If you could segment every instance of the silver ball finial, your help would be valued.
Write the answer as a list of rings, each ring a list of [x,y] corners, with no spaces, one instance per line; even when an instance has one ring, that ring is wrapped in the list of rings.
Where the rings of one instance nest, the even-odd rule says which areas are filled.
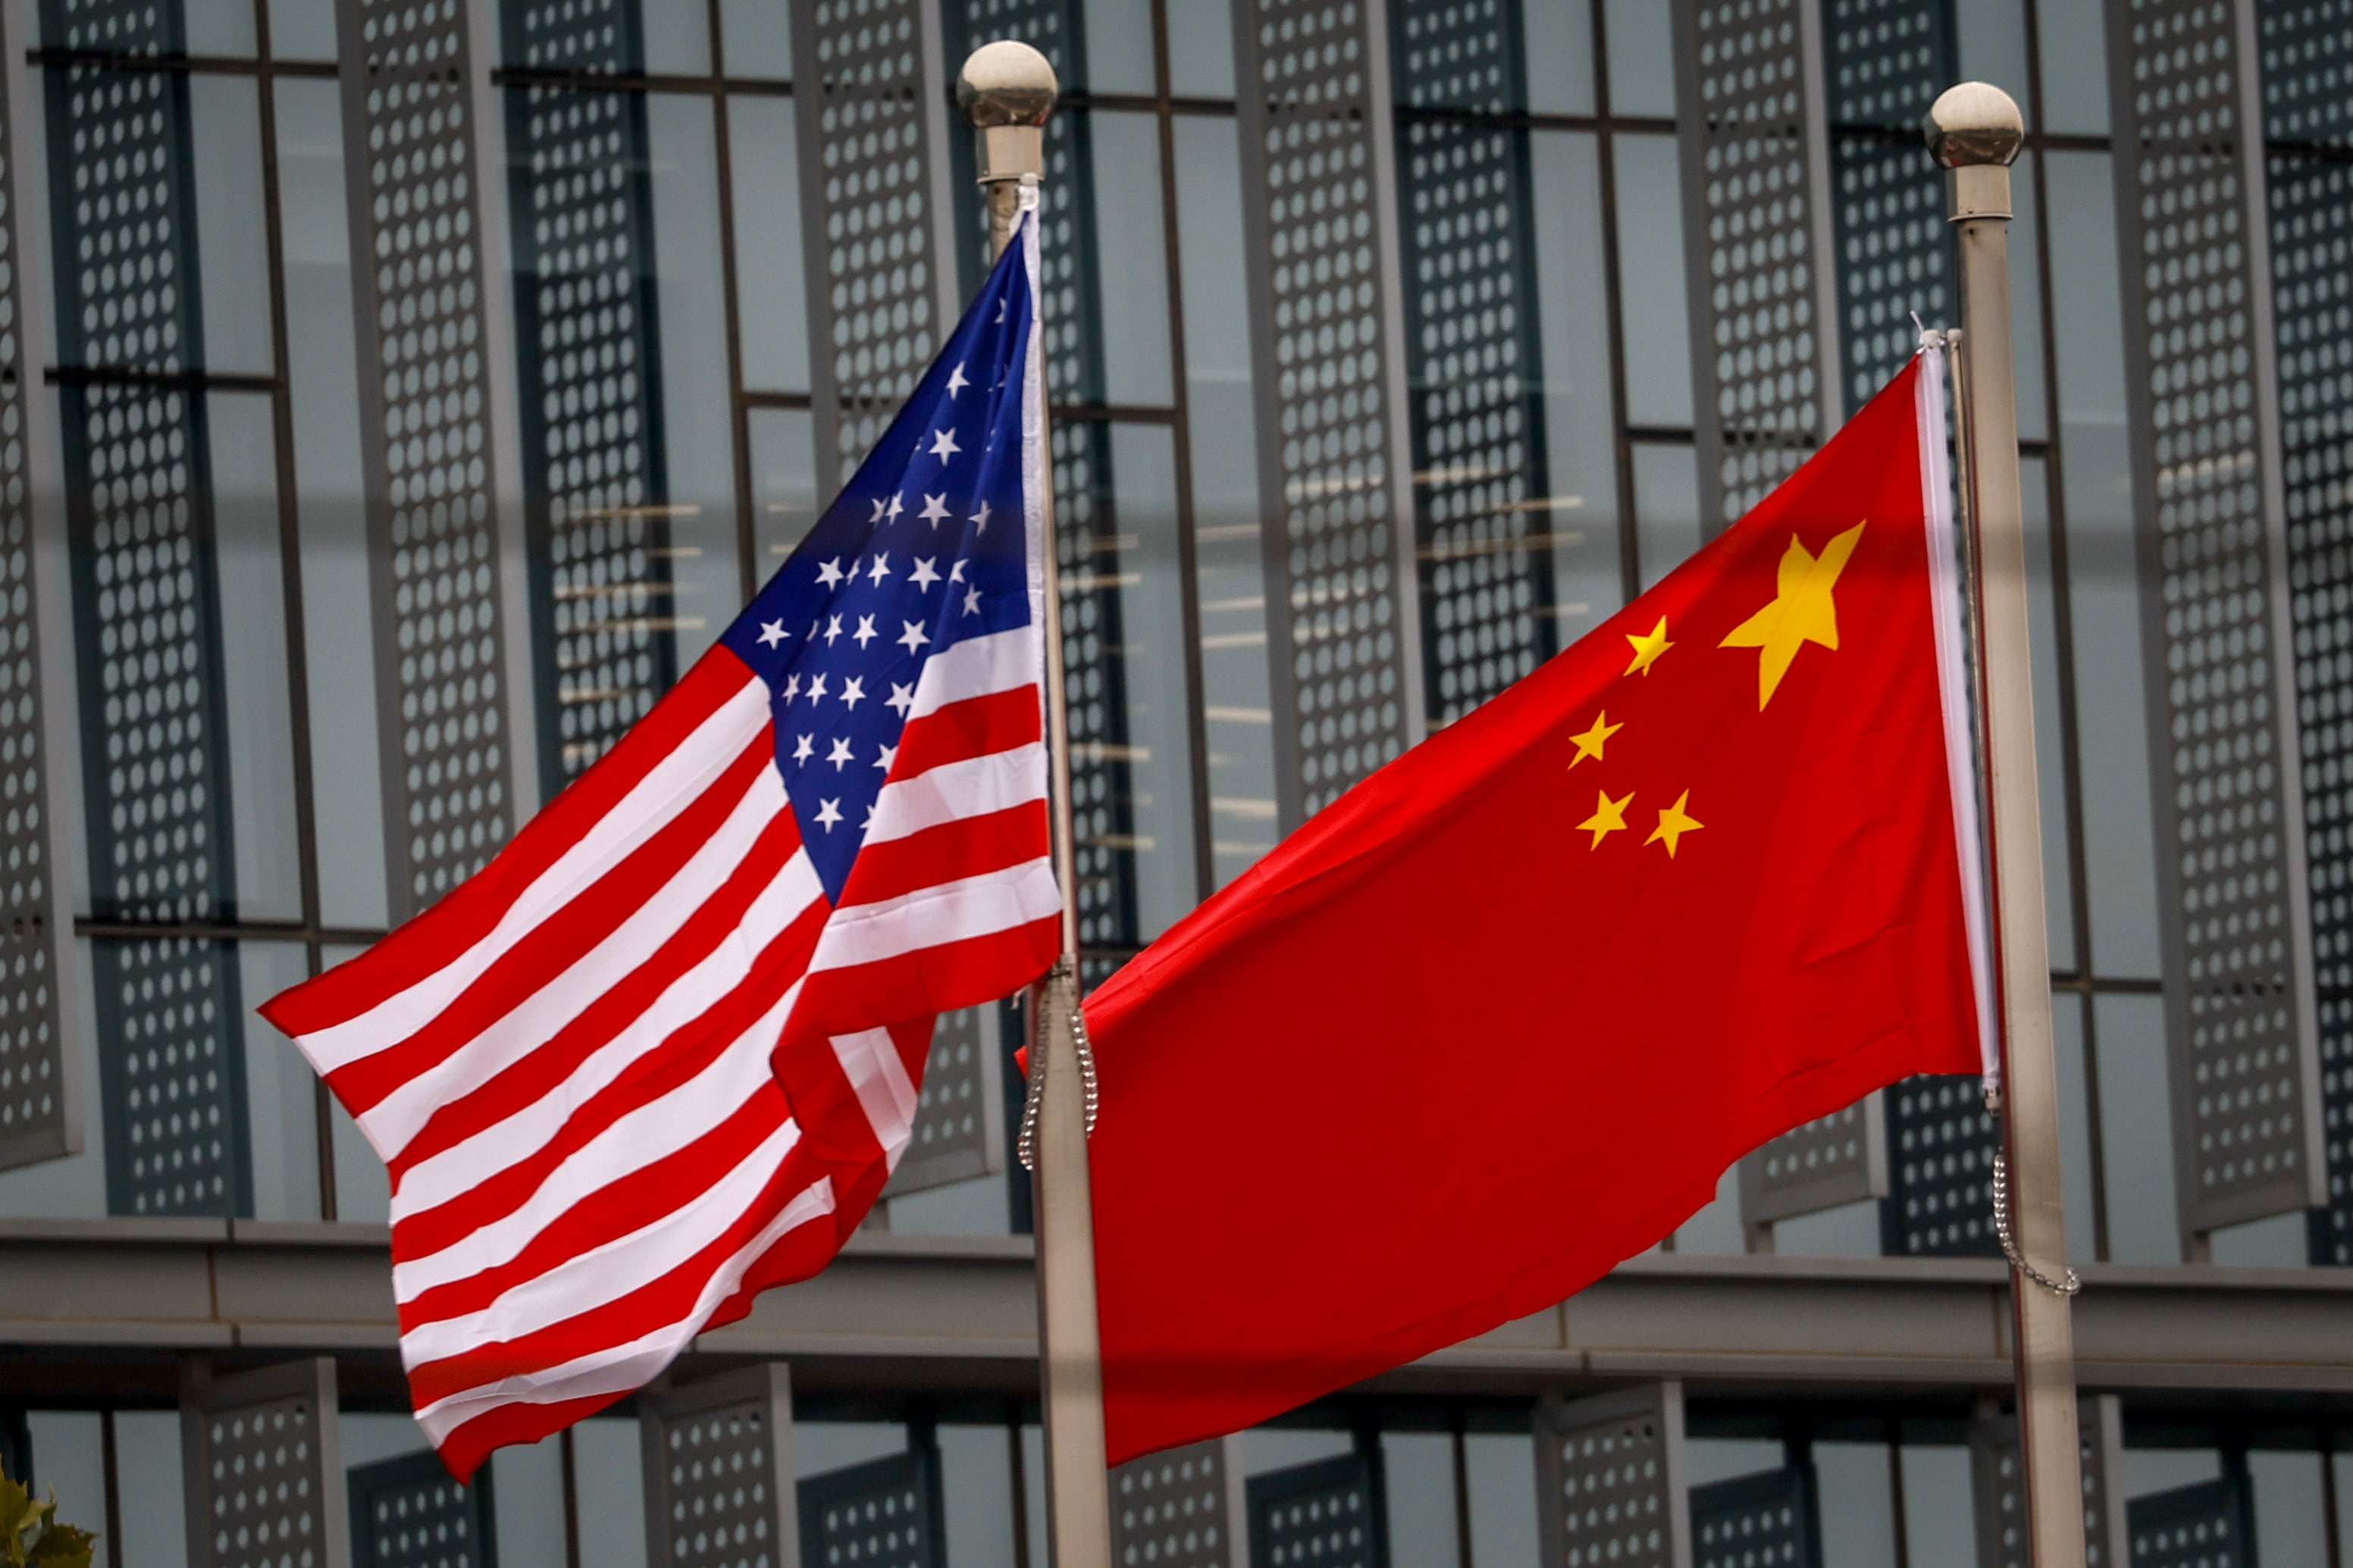
[[[1971,81],[1950,88],[1936,100],[1923,121],[1924,137],[1938,163],[1949,168],[1989,164],[2007,166],[2015,161],[2023,143],[2023,118],[2014,100],[2004,90],[1989,83]]]
[[[1018,40],[1003,39],[981,46],[966,58],[957,79],[957,99],[976,128],[984,130],[1003,126],[1041,127],[1058,101],[1058,80],[1049,59],[1034,47]]]

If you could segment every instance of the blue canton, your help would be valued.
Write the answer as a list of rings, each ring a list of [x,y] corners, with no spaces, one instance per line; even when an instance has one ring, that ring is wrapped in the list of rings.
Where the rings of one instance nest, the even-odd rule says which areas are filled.
[[[1024,245],[1017,234],[949,341],[880,442],[796,551],[720,639],[769,688],[776,757],[807,851],[828,895],[839,904],[928,658],[959,641],[1029,624],[1022,441],[1025,358],[1033,313]]]

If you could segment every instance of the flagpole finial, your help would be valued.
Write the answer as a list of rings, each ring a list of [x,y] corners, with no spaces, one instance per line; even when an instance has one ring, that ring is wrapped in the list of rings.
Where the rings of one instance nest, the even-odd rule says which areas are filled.
[[[1929,110],[1923,125],[1925,137],[1938,163],[1951,168],[1988,164],[2006,166],[2013,163],[2022,146],[2024,129],[2021,112],[2014,100],[2001,89],[1987,82],[1972,81],[1956,85],[1942,94]]]
[[[1040,175],[1043,168],[1042,128],[1058,100],[1058,80],[1050,63],[1039,50],[1018,40],[1002,39],[981,46],[966,58],[957,80],[957,99],[976,127],[979,147],[979,182],[985,185]]]

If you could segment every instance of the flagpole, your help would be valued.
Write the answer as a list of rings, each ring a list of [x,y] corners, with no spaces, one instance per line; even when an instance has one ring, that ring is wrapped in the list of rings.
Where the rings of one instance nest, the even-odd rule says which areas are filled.
[[[1074,1567],[1112,1562],[1087,1135],[1092,1118],[1092,1074],[1076,1022],[1079,1005],[1077,897],[1060,595],[1050,484],[1042,495],[1046,699],[1054,871],[1062,895],[1060,960],[1029,995],[1032,1072],[1038,1098],[1035,1129],[1036,1233],[1050,1561]],[[992,257],[1001,252],[1016,232],[1023,187],[1035,187],[1043,173],[1043,126],[1058,97],[1055,74],[1043,54],[1023,43],[1001,39],[973,51],[960,73],[957,94],[976,127],[980,182],[987,201]],[[1047,442],[1050,422],[1041,409],[1038,438]]]
[[[2036,1568],[2079,1568],[2086,1562],[2082,1475],[2065,1249],[2030,654],[2026,553],[2018,452],[2007,234],[2011,207],[2009,167],[2023,143],[2023,121],[2012,99],[1989,84],[1970,82],[1949,89],[1931,108],[1925,129],[1931,150],[1950,173],[1950,217],[1959,242],[1963,298],[1968,515],[1975,535],[2005,1066],[2003,1128],[2010,1204],[2014,1352],[2030,1557]]]

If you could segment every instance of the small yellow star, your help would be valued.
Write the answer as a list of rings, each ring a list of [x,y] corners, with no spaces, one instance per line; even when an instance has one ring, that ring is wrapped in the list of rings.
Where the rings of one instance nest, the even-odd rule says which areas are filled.
[[[1618,801],[1611,801],[1605,791],[1599,791],[1596,813],[1577,826],[1580,829],[1590,831],[1593,837],[1589,847],[1597,847],[1603,837],[1610,832],[1625,828],[1624,811],[1634,796],[1632,791]]]
[[[1659,811],[1657,826],[1645,844],[1663,841],[1671,858],[1674,858],[1680,837],[1683,833],[1702,829],[1705,826],[1684,813],[1689,793],[1686,789],[1672,805]]]
[[[1666,637],[1667,622],[1662,616],[1651,632],[1644,635],[1624,634],[1633,650],[1633,658],[1622,674],[1629,675],[1641,672],[1646,675],[1651,665],[1665,651],[1674,646]]]
[[[1583,733],[1570,737],[1577,749],[1577,754],[1568,765],[1571,769],[1588,758],[1603,761],[1603,752],[1607,740],[1624,727],[1622,721],[1617,725],[1609,723],[1604,711],[1598,714],[1592,727]]]

